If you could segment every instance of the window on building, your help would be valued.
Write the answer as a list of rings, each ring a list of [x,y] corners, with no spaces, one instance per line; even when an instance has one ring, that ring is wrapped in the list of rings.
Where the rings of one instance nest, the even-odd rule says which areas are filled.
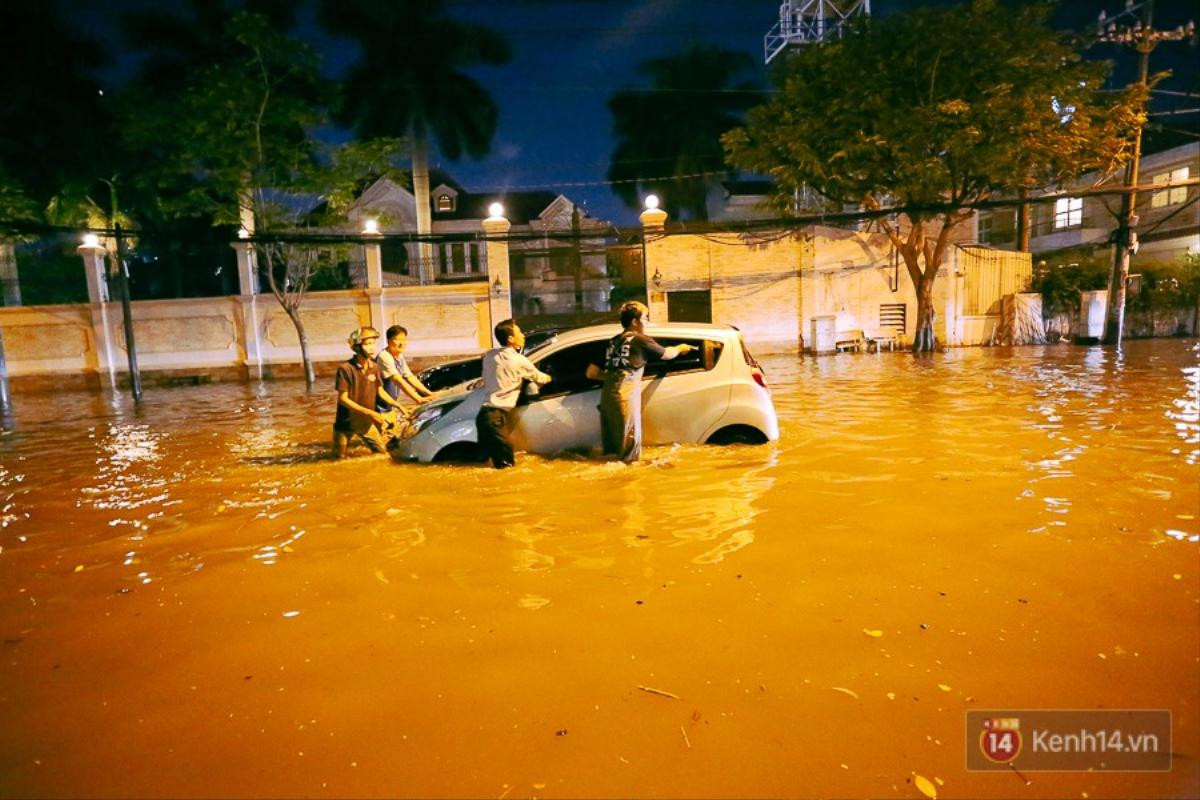
[[[441,213],[450,212],[454,211],[454,198],[447,194],[439,194],[436,199],[436,210]]]
[[[1187,186],[1176,186],[1154,192],[1151,198],[1151,208],[1160,208],[1185,202],[1187,195]],[[1190,172],[1189,167],[1185,166],[1174,170],[1153,176],[1152,183],[1156,185],[1165,185],[1169,183],[1176,183],[1188,180]]]
[[[462,275],[482,272],[482,248],[478,243],[470,242],[457,242],[443,245],[439,248],[438,254],[440,273],[450,275]]]
[[[1056,200],[1055,207],[1054,228],[1059,229],[1082,226],[1082,216],[1083,202],[1082,198],[1061,198]]]
[[[980,215],[978,222],[978,242],[986,244],[991,243],[993,232],[993,220],[991,216]]]

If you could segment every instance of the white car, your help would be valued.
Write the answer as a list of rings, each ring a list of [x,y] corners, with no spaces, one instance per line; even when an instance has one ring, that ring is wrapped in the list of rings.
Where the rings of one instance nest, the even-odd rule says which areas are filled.
[[[643,443],[649,445],[672,443],[763,443],[779,439],[778,421],[763,372],[747,349],[739,331],[731,326],[693,323],[670,323],[648,327],[646,333],[664,346],[688,343],[698,349],[672,360],[648,362],[643,379]],[[511,435],[515,450],[547,455],[564,451],[589,451],[601,449],[599,403],[600,383],[585,377],[588,364],[602,364],[608,342],[622,330],[615,324],[568,330],[541,344],[529,357],[538,368],[554,379],[540,388],[527,383],[514,413]],[[478,380],[432,402],[417,413],[407,436],[396,441],[390,451],[396,461],[479,461],[475,418],[486,395]]]

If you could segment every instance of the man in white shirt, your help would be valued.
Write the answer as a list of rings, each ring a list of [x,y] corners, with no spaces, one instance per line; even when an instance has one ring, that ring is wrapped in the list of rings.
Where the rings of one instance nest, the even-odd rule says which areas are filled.
[[[508,437],[510,426],[510,415],[519,398],[523,383],[526,379],[541,385],[551,382],[551,376],[541,372],[521,352],[526,338],[514,319],[506,319],[495,326],[494,333],[501,347],[490,351],[483,356],[482,373],[486,397],[476,418],[478,441],[482,453],[498,469],[515,466],[515,460],[511,442]]]

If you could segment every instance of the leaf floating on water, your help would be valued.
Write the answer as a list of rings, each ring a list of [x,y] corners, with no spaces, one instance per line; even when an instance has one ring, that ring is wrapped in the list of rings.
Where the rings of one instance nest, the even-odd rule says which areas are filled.
[[[637,688],[645,692],[673,699],[681,699],[679,696],[670,692],[641,685],[638,685]]]
[[[914,783],[917,789],[923,793],[924,795],[932,800],[936,800],[937,796],[937,787],[931,781],[920,775],[914,775]]]
[[[887,696],[889,700],[894,700],[896,696],[894,692],[889,692],[885,695]]]
[[[864,628],[863,633],[870,637],[877,638],[882,637],[884,631],[877,629],[870,629]]]
[[[78,573],[83,571],[85,566],[81,565],[77,565],[74,569],[74,573]]]
[[[835,691],[843,693],[855,699],[859,699],[859,695],[855,692],[847,688],[839,687],[830,687]]]
[[[952,690],[950,686],[945,684],[938,684],[939,689],[945,692],[949,692]]]
[[[381,582],[385,584],[390,584],[390,582],[381,570],[376,570],[374,573],[375,577]]]
[[[521,608],[531,610],[539,609],[552,602],[547,598],[534,595],[527,594],[517,601],[517,605]]]

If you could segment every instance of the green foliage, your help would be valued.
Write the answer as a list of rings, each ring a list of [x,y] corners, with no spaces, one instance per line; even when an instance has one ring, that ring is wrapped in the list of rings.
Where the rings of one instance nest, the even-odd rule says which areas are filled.
[[[364,190],[381,178],[386,177],[401,186],[410,186],[410,181],[405,166],[408,144],[407,140],[393,137],[382,137],[368,140],[354,140],[332,150],[327,157],[328,166],[322,178],[327,195],[329,212],[334,215],[341,216]]]
[[[1076,312],[1080,309],[1080,292],[1106,289],[1110,270],[1105,264],[1099,262],[1089,263],[1085,262],[1053,267],[1034,279],[1031,289],[1042,294],[1044,313],[1050,314]]]
[[[25,193],[15,181],[0,173],[0,243],[20,241],[24,238],[13,230],[2,227],[3,222],[20,223],[35,222],[38,217],[36,205]]]
[[[320,74],[318,56],[307,44],[275,30],[265,16],[242,11],[229,20],[224,35],[224,58],[194,73],[185,88],[175,97],[128,96],[126,131],[132,146],[154,156],[138,177],[143,187],[159,198],[160,208],[168,216],[212,215],[217,224],[239,224],[244,205],[268,225],[279,216],[287,194],[312,190],[319,146],[310,132],[326,120],[321,110],[330,88]]]
[[[4,42],[4,64],[0,74],[0,170],[41,208],[67,182],[89,180],[98,172],[102,175],[112,154],[109,97],[103,94],[96,73],[109,59],[101,45],[79,34],[55,9],[55,3],[27,2],[0,2],[0,26]]]
[[[868,197],[887,198],[900,205],[948,204],[955,209],[1003,192],[1056,183],[1092,169],[1113,169],[1128,157],[1131,130],[1141,111],[1136,97],[1100,95],[1108,65],[1083,60],[1074,42],[1046,27],[1047,5],[1003,6],[992,0],[977,0],[957,7],[924,9],[861,23],[841,40],[806,49],[785,60],[773,76],[780,93],[768,103],[750,111],[748,124],[723,138],[733,165],[773,175],[777,183],[775,203],[785,210],[794,191],[807,184],[836,202],[857,203]],[[915,222],[936,215],[930,212],[915,212]]]
[[[87,302],[86,277],[77,251],[78,239],[74,237],[53,236],[31,241],[16,247],[15,253],[17,262],[22,304],[26,306]]]
[[[1112,171],[1128,158],[1137,121],[1141,120],[1145,94],[1100,95],[1108,65],[1083,60],[1076,42],[1047,28],[1048,4],[1001,4],[993,0],[974,0],[958,6],[920,9],[886,18],[863,20],[840,40],[804,49],[784,61],[772,77],[779,90],[775,98],[749,112],[747,125],[723,136],[732,165],[770,175],[776,180],[772,205],[785,213],[790,209],[793,193],[808,185],[835,203],[862,204],[871,209],[893,204],[907,209],[900,221],[878,220],[903,259],[918,296],[915,350],[933,347],[933,284],[954,228],[970,217],[969,207],[994,195],[1058,183],[1089,170]]]
[[[706,196],[708,188],[726,168],[721,136],[741,122],[743,115],[756,99],[754,83],[738,78],[754,69],[754,61],[747,53],[698,44],[674,56],[645,60],[639,66],[639,73],[650,82],[650,91],[624,90],[613,93],[608,102],[617,143],[607,173],[616,194],[632,209],[640,209],[644,193],[657,192],[667,209],[697,219],[707,219]]]
[[[1144,265],[1138,267],[1137,271],[1141,276],[1141,290],[1137,293],[1127,293],[1126,307],[1130,310],[1140,310],[1195,309],[1200,302],[1200,254],[1190,254],[1175,262]]]

